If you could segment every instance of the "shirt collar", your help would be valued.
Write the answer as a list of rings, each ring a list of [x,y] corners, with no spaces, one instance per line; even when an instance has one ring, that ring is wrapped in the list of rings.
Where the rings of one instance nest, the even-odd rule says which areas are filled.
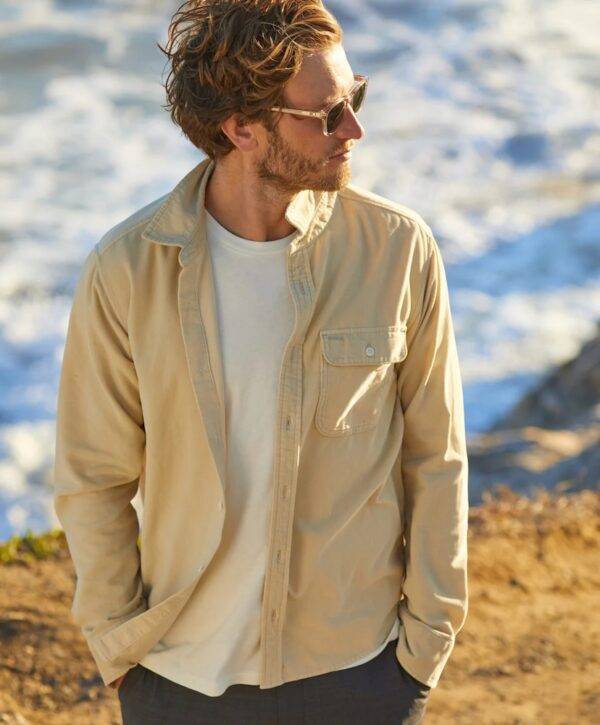
[[[197,229],[205,229],[204,201],[206,185],[215,164],[213,159],[205,158],[184,176],[150,219],[143,232],[142,238],[160,244],[181,246],[180,259],[184,263],[196,253],[199,244],[206,243],[206,233],[196,234]],[[285,217],[300,233],[290,244],[292,252],[313,240],[326,225],[332,213],[337,191],[317,191],[306,188],[295,195],[286,208]]]

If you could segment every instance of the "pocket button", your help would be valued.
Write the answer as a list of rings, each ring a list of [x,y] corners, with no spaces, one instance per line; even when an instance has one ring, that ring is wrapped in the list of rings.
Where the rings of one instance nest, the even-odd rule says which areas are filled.
[[[373,356],[375,353],[375,349],[373,346],[369,345],[365,348],[365,351],[368,356]]]

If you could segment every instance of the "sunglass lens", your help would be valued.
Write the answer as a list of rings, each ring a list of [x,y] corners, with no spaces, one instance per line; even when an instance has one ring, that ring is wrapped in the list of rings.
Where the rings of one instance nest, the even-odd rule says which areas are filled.
[[[327,132],[330,134],[335,131],[341,121],[345,107],[345,101],[341,101],[331,108],[327,117]],[[364,82],[356,90],[352,98],[352,106],[354,113],[358,112],[362,105],[365,97],[367,84]]]
[[[352,99],[352,105],[354,112],[358,112],[364,100],[366,91],[366,84],[364,81],[361,86],[357,89]]]
[[[341,121],[345,105],[344,101],[341,101],[331,108],[327,116],[327,133],[333,133],[336,129]]]

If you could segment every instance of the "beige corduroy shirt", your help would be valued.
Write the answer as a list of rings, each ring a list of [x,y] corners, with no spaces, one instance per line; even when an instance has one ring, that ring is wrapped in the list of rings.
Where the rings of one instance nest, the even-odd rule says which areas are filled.
[[[296,316],[279,371],[267,565],[261,612],[261,689],[338,669],[376,650],[399,618],[398,661],[411,675],[435,688],[467,615],[467,574],[468,472],[461,379],[443,260],[430,228],[416,211],[351,184],[337,192],[301,191],[289,202],[285,218],[300,232],[287,247],[286,271]],[[220,544],[225,516],[226,446],[222,363],[215,306],[215,288],[206,239],[204,192],[215,163],[206,157],[170,191],[108,231],[89,253],[79,275],[70,315],[59,387],[54,479],[56,512],[66,534],[77,577],[72,611],[85,636],[106,685],[142,659],[167,632],[201,580]],[[138,490],[143,503],[141,523],[131,502]]]

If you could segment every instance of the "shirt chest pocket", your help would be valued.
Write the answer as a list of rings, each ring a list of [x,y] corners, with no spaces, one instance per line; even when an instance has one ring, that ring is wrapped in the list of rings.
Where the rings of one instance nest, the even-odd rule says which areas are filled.
[[[406,324],[320,330],[321,350],[319,395],[315,417],[316,427],[322,434],[332,436],[347,435],[374,428],[386,405],[393,405],[396,394],[394,364],[403,360],[407,356],[406,333]]]

